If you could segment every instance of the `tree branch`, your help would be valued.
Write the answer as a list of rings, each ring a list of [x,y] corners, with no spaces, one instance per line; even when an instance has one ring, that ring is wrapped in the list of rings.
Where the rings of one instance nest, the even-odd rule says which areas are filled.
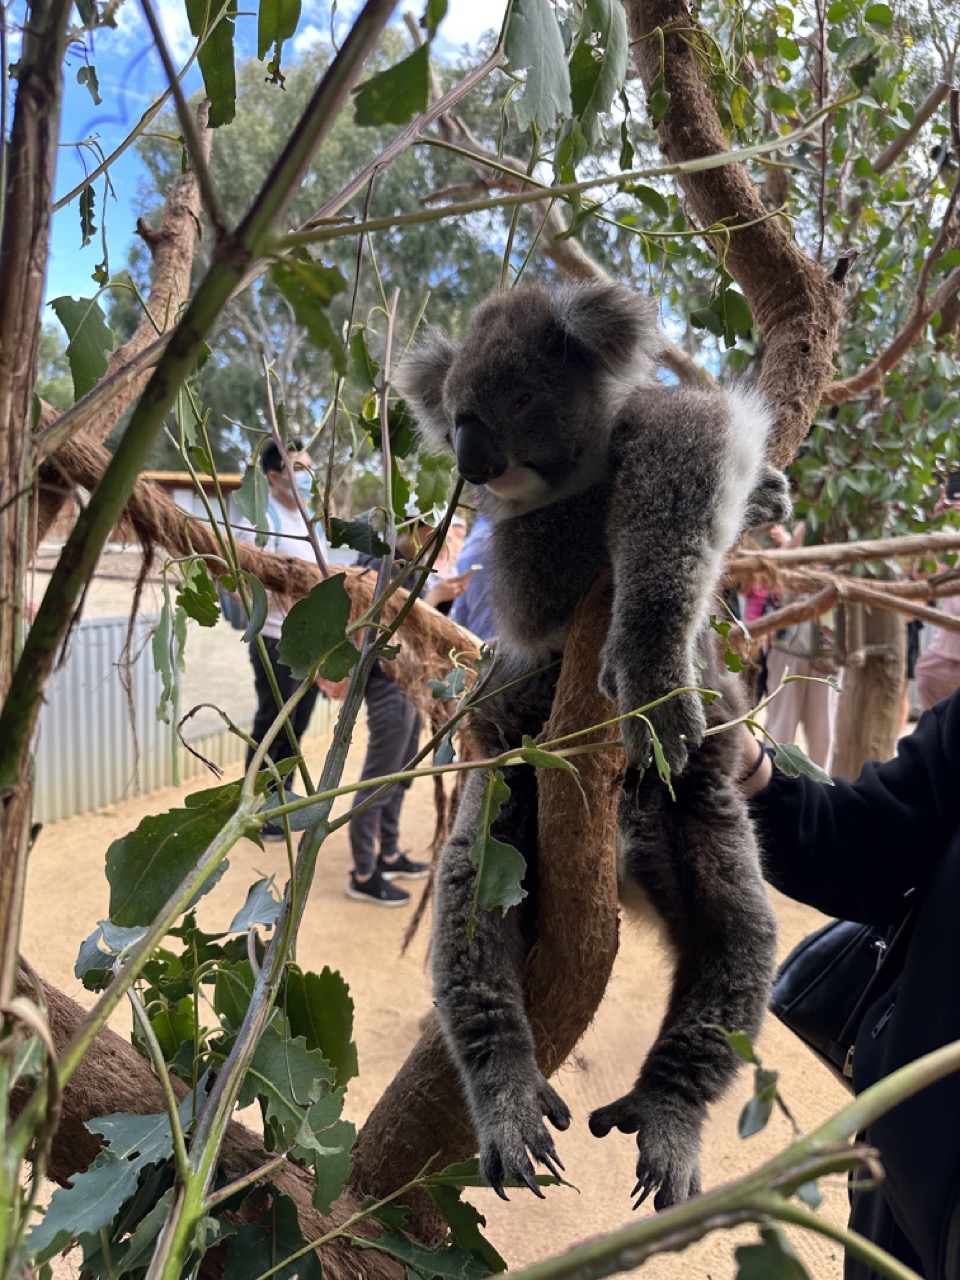
[[[797,246],[784,219],[767,218],[761,195],[742,166],[730,164],[705,172],[681,173],[679,180],[694,215],[701,226],[754,224],[724,238],[724,265],[746,294],[766,348],[759,382],[777,412],[776,435],[770,446],[771,459],[781,466],[791,461],[820,404],[823,387],[832,379],[840,316],[840,289]],[[676,162],[731,152],[696,49],[699,26],[682,0],[624,0],[639,70],[648,88],[662,69],[671,100],[659,128],[660,149],[668,160]],[[662,68],[659,41],[646,38],[659,28],[664,32],[666,54]],[[684,28],[684,39],[670,33],[676,27]]]

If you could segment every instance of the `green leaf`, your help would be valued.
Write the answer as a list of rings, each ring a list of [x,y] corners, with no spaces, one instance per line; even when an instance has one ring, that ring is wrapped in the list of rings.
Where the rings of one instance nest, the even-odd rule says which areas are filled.
[[[584,22],[579,41],[570,60],[569,73],[572,111],[589,146],[601,140],[600,116],[610,110],[614,99],[625,83],[629,52],[626,12],[619,0],[586,0]]]
[[[416,115],[425,111],[428,105],[430,77],[429,62],[429,46],[425,43],[397,64],[355,88],[355,123],[359,126],[370,126],[386,124],[406,124]]]
[[[834,0],[827,9],[826,16],[828,22],[835,25],[841,22],[846,18],[850,11],[850,7],[845,0]]]
[[[749,99],[749,92],[743,84],[737,84],[732,90],[729,104],[730,114],[735,126],[740,129],[745,128],[747,123],[744,111]]]
[[[255,540],[257,546],[262,547],[266,544],[268,523],[267,515],[269,499],[269,484],[262,467],[255,462],[247,465],[240,485],[235,494],[237,504],[251,526],[264,531],[257,534]]]
[[[427,682],[427,686],[434,698],[449,701],[462,696],[466,688],[467,668],[457,667],[451,670],[443,680],[431,680]]]
[[[781,743],[776,746],[773,761],[774,766],[789,777],[807,776],[819,782],[834,785],[831,776],[820,766],[811,760],[795,743]]]
[[[270,1204],[257,1225],[240,1225],[228,1247],[223,1272],[231,1280],[254,1280],[304,1248],[307,1243],[302,1234],[294,1201],[271,1186]],[[321,1265],[315,1251],[309,1251],[272,1273],[276,1280],[322,1280]]]
[[[772,111],[792,117],[797,114],[796,102],[793,96],[775,85],[768,85],[765,94],[766,105]]]
[[[332,1205],[341,1195],[351,1170],[351,1151],[356,1141],[357,1133],[353,1123],[340,1119],[322,1131],[323,1142],[327,1152],[313,1161],[315,1181],[312,1204],[323,1214],[329,1213]],[[332,1150],[336,1145],[340,1149]]]
[[[743,294],[732,288],[727,288],[721,295],[723,301],[724,315],[727,328],[739,335],[747,335],[753,327],[753,318],[749,304]]]
[[[557,769],[565,772],[573,778],[579,789],[585,805],[589,803],[578,772],[573,763],[565,758],[553,754],[540,747],[527,735],[523,735],[522,740],[522,749],[520,753],[524,762],[538,768]]]
[[[111,887],[110,918],[113,923],[130,926],[150,924],[236,810],[240,789],[238,782],[186,796],[184,807],[144,818],[136,830],[112,843],[106,854],[106,874]],[[197,897],[209,891],[227,869],[225,858],[208,878]]]
[[[301,12],[301,0],[260,0],[258,15],[258,58],[263,59],[272,45],[276,45],[275,58],[279,65],[283,43],[292,38],[296,32]]]
[[[242,637],[243,643],[250,643],[262,630],[265,623],[269,609],[269,602],[266,590],[254,574],[245,570],[241,570],[240,575],[246,583],[249,589],[251,597],[250,619]]]
[[[762,1244],[739,1246],[735,1251],[739,1267],[736,1280],[809,1280],[809,1275],[784,1234],[778,1227],[765,1226],[760,1229]]]
[[[796,1193],[799,1199],[812,1210],[818,1209],[823,1201],[823,1196],[816,1181],[811,1181],[798,1187]]]
[[[754,1094],[743,1109],[739,1118],[738,1129],[739,1136],[744,1139],[762,1130],[768,1122],[777,1101],[777,1087],[778,1073],[764,1068],[758,1064],[755,1069]]]
[[[26,1241],[26,1247],[35,1262],[43,1261],[65,1247],[74,1236],[96,1233],[111,1223],[124,1202],[135,1193],[140,1170],[136,1164],[105,1151],[100,1153],[91,1167],[74,1177],[71,1186],[54,1191],[43,1219],[31,1232]]]
[[[430,1250],[395,1230],[387,1230],[377,1240],[353,1239],[356,1247],[364,1249],[371,1248],[397,1258],[408,1266],[418,1276],[429,1276],[433,1280],[481,1280],[489,1274],[486,1265],[455,1245],[446,1245],[437,1250]]]
[[[79,201],[79,209],[82,239],[81,248],[89,244],[97,229],[95,222],[95,190],[92,184],[82,190]]]
[[[691,324],[694,328],[705,329],[717,336],[723,336],[725,328],[722,316],[710,306],[690,313],[689,318]]]
[[[890,31],[894,23],[894,13],[888,5],[881,3],[870,4],[864,11],[863,16],[866,22],[880,30]]]
[[[208,127],[215,128],[232,121],[236,113],[236,82],[234,58],[234,42],[236,7],[234,2],[209,35],[199,52],[198,59],[206,94],[211,103]],[[197,39],[205,34],[205,26],[213,12],[218,12],[218,6],[211,6],[208,0],[186,0],[186,10],[191,32]]]
[[[371,511],[362,513],[355,520],[347,521],[334,517],[330,521],[330,535],[331,543],[334,548],[348,546],[364,554],[377,557],[389,554],[389,546],[382,538],[372,523],[377,512]]]
[[[563,39],[555,12],[549,0],[515,0],[506,34],[504,53],[508,67],[517,75],[527,72],[524,88],[514,100],[519,127],[524,132],[535,123],[542,134],[553,128],[559,115],[569,116],[571,111],[570,76],[565,56]]]
[[[787,61],[795,61],[800,57],[801,53],[800,48],[796,41],[788,37],[778,36],[776,41],[778,51],[781,57]]]
[[[77,70],[77,83],[86,86],[95,105],[99,106],[103,103],[99,93],[99,86],[97,73],[95,67],[91,65],[84,65]],[[92,185],[86,190],[92,190]]]
[[[662,194],[648,185],[637,183],[632,183],[624,185],[624,190],[637,198],[640,202],[648,207],[659,219],[664,220],[669,216],[669,204]]]
[[[244,905],[234,917],[228,928],[227,933],[245,932],[257,925],[261,925],[272,928],[276,921],[280,908],[280,900],[274,889],[275,876],[259,878],[250,888]]]
[[[296,1144],[319,1150],[308,1122],[308,1113],[314,1104],[328,1099],[335,1081],[333,1069],[318,1051],[308,1049],[303,1037],[290,1037],[281,1030],[280,1019],[276,1017],[261,1037],[239,1094],[238,1105],[244,1107],[259,1099],[264,1114],[265,1138],[271,1150],[283,1149]],[[339,1109],[335,1108],[333,1119],[339,1119]]]
[[[449,488],[453,472],[453,464],[451,459],[436,455],[420,454],[415,485],[418,507],[422,512],[443,505]]]
[[[235,963],[220,963],[215,970],[215,979],[212,1003],[215,1011],[225,1029],[234,1032],[238,1031],[247,1012],[252,994],[254,982],[252,970],[248,959],[246,957]]]
[[[346,358],[342,343],[334,332],[325,309],[334,297],[345,290],[346,283],[338,268],[328,267],[307,257],[288,256],[273,265],[270,272],[271,278],[293,309],[297,323],[304,327],[315,346],[330,353],[336,371],[342,375],[347,371]]]
[[[177,586],[177,605],[202,626],[213,627],[220,617],[220,607],[215,585],[208,572],[204,561],[198,558],[189,562],[185,570],[185,581]]]
[[[447,0],[428,0],[419,24],[427,33],[428,41],[433,39],[441,22],[446,15],[448,7]]]
[[[491,835],[491,828],[502,806],[510,795],[510,789],[500,772],[496,771],[488,775],[478,814],[478,836],[468,856],[478,867],[468,933],[472,937],[475,925],[477,907],[488,911],[499,907],[505,916],[508,909],[518,905],[528,895],[521,883],[527,867],[525,861],[517,849],[498,840]]]
[[[106,373],[108,362],[107,355],[114,349],[114,335],[108,326],[98,301],[93,299],[60,296],[50,303],[70,339],[66,349],[74,384],[75,399],[79,399]]]
[[[343,1087],[358,1074],[357,1050],[352,1038],[354,1006],[346,983],[339,973],[326,967],[318,974],[303,971],[296,964],[290,964],[286,972],[283,1007],[293,1036],[302,1036],[308,1048],[319,1051],[334,1071],[337,1086]]]
[[[314,586],[308,595],[292,606],[282,625],[278,656],[279,660],[290,667],[296,679],[303,680],[315,667],[319,674],[333,680],[340,680],[349,673],[359,656],[357,648],[345,638],[350,610],[350,598],[345,588],[343,574],[336,574]]]
[[[468,1202],[462,1201],[461,1188],[449,1186],[433,1186],[426,1188],[450,1228],[450,1239],[453,1244],[469,1253],[480,1255],[491,1274],[507,1271],[507,1264],[490,1242],[482,1235],[480,1228],[486,1226],[486,1219]]]
[[[74,1176],[70,1187],[55,1190],[43,1219],[32,1231],[26,1245],[37,1262],[63,1248],[73,1237],[97,1233],[112,1222],[123,1203],[135,1193],[140,1172],[147,1166],[168,1160],[172,1154],[172,1138],[168,1116],[163,1113],[147,1115],[113,1114],[85,1122],[87,1129],[104,1137],[108,1145],[87,1170]],[[193,1108],[193,1096],[189,1093],[179,1108],[180,1126],[189,1126]]]

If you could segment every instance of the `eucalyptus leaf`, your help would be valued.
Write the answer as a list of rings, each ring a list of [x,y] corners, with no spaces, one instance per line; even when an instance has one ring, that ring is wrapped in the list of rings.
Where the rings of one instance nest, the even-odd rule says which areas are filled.
[[[330,520],[330,535],[331,545],[336,548],[348,546],[362,554],[377,557],[389,554],[389,546],[382,538],[371,521],[372,513],[362,513],[358,518],[348,521],[334,517]]]
[[[113,842],[106,851],[106,874],[111,888],[110,918],[113,923],[126,926],[145,925],[151,923],[236,810],[240,792],[239,782],[186,796],[185,807],[145,817],[135,831]],[[224,873],[227,865],[225,858],[210,875],[196,897],[208,892]]]
[[[345,290],[346,282],[338,268],[326,266],[307,257],[288,256],[273,265],[270,271],[271,279],[293,308],[297,323],[304,327],[316,348],[330,352],[335,370],[342,375],[347,371],[346,355],[342,343],[336,334],[326,313],[326,309],[333,297]]]
[[[302,1250],[307,1243],[300,1228],[296,1206],[292,1200],[274,1187],[262,1220],[255,1225],[242,1224],[238,1227],[226,1253],[223,1274],[233,1280],[254,1280],[270,1270],[276,1280],[322,1280],[321,1265],[315,1251],[307,1251],[289,1263],[284,1261]]]
[[[491,829],[504,803],[509,799],[510,790],[500,771],[489,773],[484,789],[477,821],[478,836],[468,856],[478,868],[468,934],[474,933],[476,907],[488,911],[499,907],[504,915],[510,908],[518,905],[528,895],[522,884],[527,864],[519,851],[495,838],[491,833]]]
[[[342,1087],[358,1074],[357,1049],[352,1037],[354,1005],[349,993],[349,987],[339,973],[325,966],[319,974],[304,971],[295,964],[290,964],[285,977],[283,1006],[293,1037],[302,1036],[307,1048],[319,1051],[334,1071],[337,1085]]]
[[[274,889],[275,876],[258,879],[250,888],[243,907],[234,917],[228,928],[227,933],[245,932],[257,925],[261,925],[272,928],[276,921],[280,908],[280,900]]]
[[[191,33],[196,37],[207,36],[197,56],[203,80],[205,92],[210,101],[209,128],[215,128],[232,121],[236,113],[236,79],[234,45],[236,5],[234,0],[208,36],[207,27],[211,17],[219,11],[219,6],[210,5],[209,0],[186,0],[186,11]]]
[[[788,1240],[779,1227],[763,1226],[760,1230],[761,1244],[739,1246],[735,1251],[738,1264],[737,1280],[809,1280],[809,1275]]]
[[[429,46],[424,44],[394,66],[378,74],[355,89],[355,122],[359,127],[388,124],[406,124],[416,115],[425,111],[428,103],[430,78],[429,61]]]
[[[82,298],[76,299],[61,295],[50,303],[69,338],[66,354],[70,365],[76,400],[87,393],[106,373],[109,355],[116,343],[97,299]]]
[[[312,670],[332,680],[340,680],[349,673],[359,657],[358,649],[345,637],[350,610],[350,598],[345,588],[342,574],[335,574],[315,585],[307,595],[293,605],[283,622],[278,653],[279,660],[288,666],[296,679],[303,680]]]
[[[508,68],[517,75],[527,72],[523,90],[513,101],[519,127],[524,132],[534,123],[542,133],[553,128],[559,116],[570,116],[572,107],[570,77],[565,55],[563,39],[556,14],[549,0],[514,0],[506,35],[504,51]]]

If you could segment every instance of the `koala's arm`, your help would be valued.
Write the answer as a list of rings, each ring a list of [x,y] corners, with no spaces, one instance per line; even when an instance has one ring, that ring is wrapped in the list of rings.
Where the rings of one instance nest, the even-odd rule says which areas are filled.
[[[716,609],[715,594],[725,558],[743,526],[749,501],[763,470],[763,448],[769,421],[758,401],[728,397],[724,392],[657,387],[635,395],[614,435],[614,486],[607,535],[614,576],[614,603],[610,630],[602,653],[601,686],[623,715],[680,688],[693,688],[698,684],[695,660],[698,636],[709,614]],[[685,766],[689,749],[699,745],[706,725],[702,697],[696,692],[675,695],[648,712],[671,769],[681,771]],[[649,754],[649,734],[640,718],[622,722],[621,733],[633,765],[646,766]],[[760,421],[749,418],[755,408]]]
[[[543,1078],[536,1065],[533,1035],[525,1009],[522,977],[525,953],[515,908],[507,913],[476,908],[473,935],[467,936],[478,869],[468,856],[477,838],[484,774],[472,773],[465,786],[453,832],[441,856],[435,891],[435,923],[432,952],[434,998],[447,1047],[459,1071],[477,1132],[482,1173],[502,1197],[505,1180],[520,1179],[539,1195],[530,1156],[552,1169],[558,1161],[554,1143],[542,1122],[546,1115],[557,1128],[567,1128],[570,1114],[562,1100]],[[505,804],[496,828],[498,838],[510,841],[512,823]],[[521,801],[516,787],[511,801]]]

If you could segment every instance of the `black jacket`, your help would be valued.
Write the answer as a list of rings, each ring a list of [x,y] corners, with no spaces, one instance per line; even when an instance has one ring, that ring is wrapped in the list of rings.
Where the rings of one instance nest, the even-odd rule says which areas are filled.
[[[785,893],[830,915],[884,927],[896,925],[913,904],[919,908],[901,974],[868,1012],[856,1041],[853,1082],[858,1092],[920,1055],[960,1038],[960,692],[923,715],[914,733],[901,741],[896,759],[884,764],[869,763],[854,784],[839,781],[832,787],[775,772],[772,782],[750,802],[761,840],[767,880]],[[875,1192],[853,1192],[851,1226],[930,1280],[960,1280],[960,1072],[913,1097],[882,1118],[867,1132],[867,1140],[880,1151],[887,1176]],[[845,1280],[879,1280],[869,1265],[847,1258]]]

